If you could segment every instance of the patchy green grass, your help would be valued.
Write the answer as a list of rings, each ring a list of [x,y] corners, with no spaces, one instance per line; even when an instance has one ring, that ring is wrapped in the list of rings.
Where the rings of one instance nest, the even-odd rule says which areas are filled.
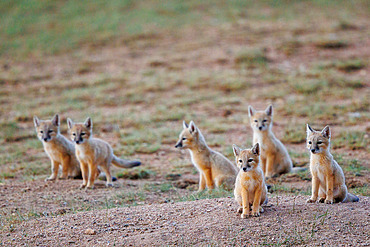
[[[218,189],[217,189],[209,191],[208,190],[200,192],[189,194],[191,195],[184,196],[177,199],[177,201],[191,201],[205,199],[218,198],[227,197],[231,197],[233,196],[233,192],[232,191],[228,191],[220,188]]]
[[[356,195],[360,195],[369,197],[370,195],[370,189],[369,185],[365,185],[361,187],[358,187],[349,189],[349,192]]]
[[[284,53],[285,55],[290,56],[295,55],[303,45],[299,40],[290,40],[285,42],[283,42],[280,46],[279,44],[278,49]]]
[[[345,48],[349,46],[349,44],[347,41],[335,39],[322,39],[324,40],[319,40],[315,42],[314,43],[315,46],[322,49],[338,49]]]
[[[296,125],[291,125],[285,128],[283,138],[280,140],[284,143],[288,143],[297,144],[304,143],[306,139],[305,125],[300,125],[294,124]]]
[[[332,140],[332,146],[334,149],[339,148],[345,147],[349,148],[353,150],[360,149],[365,149],[368,151],[370,150],[369,147],[370,142],[368,137],[365,136],[368,135],[364,132],[358,131],[346,131],[342,132]]]
[[[360,70],[366,67],[366,66],[365,62],[359,59],[354,59],[356,60],[350,60],[338,62],[338,63],[334,65],[336,69],[346,72],[351,72],[355,71]]]
[[[135,168],[127,170],[117,173],[117,178],[132,179],[132,180],[143,179],[148,179],[149,177],[154,175],[155,173],[149,169],[144,169],[146,168],[138,167],[140,168]]]
[[[292,193],[296,195],[311,195],[311,189],[312,188],[308,187],[305,189],[296,188],[292,186],[285,185],[279,184],[273,184],[271,190],[273,193],[278,195],[280,193]]]
[[[336,16],[345,16],[350,20],[354,11],[359,12],[359,8],[365,4],[361,1],[356,1],[356,5],[343,0],[339,4],[335,1],[319,1],[300,3],[292,3],[288,1],[277,1],[267,0],[256,2],[248,2],[237,0],[228,1],[228,5],[221,1],[176,1],[164,1],[152,0],[148,1],[116,0],[107,2],[93,1],[64,2],[32,0],[28,1],[22,0],[13,1],[7,0],[0,3],[0,11],[3,24],[0,28],[0,54],[10,56],[53,54],[73,50],[85,44],[95,47],[105,45],[113,40],[124,39],[130,46],[143,39],[158,39],[164,30],[174,30],[192,25],[203,26],[219,25],[224,23],[235,22],[239,19],[251,19],[263,21],[304,19],[308,17],[300,14],[302,5],[307,9],[324,9],[327,11],[316,11],[315,16],[322,19],[329,18],[332,13],[336,13]],[[317,46],[336,47],[339,41],[326,40],[318,42]],[[267,13],[258,10],[269,7],[271,12]],[[86,68],[79,68],[80,73],[87,72]]]
[[[234,61],[236,64],[241,65],[253,66],[260,65],[266,65],[268,61],[268,59],[266,55],[264,50],[258,49],[254,49],[252,50],[243,50],[238,53],[235,58]]]

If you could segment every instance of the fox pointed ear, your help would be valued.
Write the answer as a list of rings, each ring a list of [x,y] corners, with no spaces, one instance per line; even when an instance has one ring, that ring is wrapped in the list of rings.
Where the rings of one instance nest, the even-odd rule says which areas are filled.
[[[307,124],[307,128],[305,129],[307,129],[307,133],[308,135],[313,132],[314,132],[314,131],[309,124]]]
[[[35,127],[39,127],[40,125],[40,121],[38,117],[36,116],[33,117]]]
[[[53,117],[52,122],[52,124],[55,126],[60,126],[60,122],[59,115],[57,114]]]
[[[250,104],[248,107],[248,111],[249,117],[253,116],[255,114],[255,110]]]
[[[323,132],[321,132],[324,137],[330,139],[331,135],[330,127],[328,125],[326,126],[325,127],[322,131]]]
[[[265,113],[269,116],[272,116],[273,114],[273,106],[271,104],[265,109]]]
[[[255,155],[260,155],[260,152],[259,143],[257,143],[253,146],[252,151]]]
[[[67,121],[68,129],[71,129],[74,125],[73,121],[69,118],[67,118]]]
[[[240,154],[241,150],[240,149],[237,145],[233,144],[232,148],[233,147],[234,156],[236,157]]]
[[[89,116],[85,121],[84,124],[87,128],[92,128],[92,120]]]
[[[187,123],[186,123],[184,119],[183,124],[183,128],[186,129],[189,127]]]
[[[196,133],[198,129],[197,128],[194,122],[192,120],[189,124],[189,130],[191,134]]]

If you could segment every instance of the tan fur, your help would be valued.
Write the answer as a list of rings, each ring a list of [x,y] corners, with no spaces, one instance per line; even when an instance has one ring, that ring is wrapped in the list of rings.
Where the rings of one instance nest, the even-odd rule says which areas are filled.
[[[233,188],[237,171],[236,167],[224,156],[220,153],[213,150],[208,147],[203,136],[200,131],[195,125],[192,120],[188,126],[184,121],[183,126],[183,130],[180,134],[179,139],[175,147],[188,149],[190,152],[192,163],[198,170],[200,175],[199,190],[200,192],[206,188],[211,189],[224,185],[226,189],[230,190]]]
[[[310,159],[310,168],[312,176],[312,197],[306,202],[311,203],[316,202],[319,196],[319,202],[324,202],[330,204],[337,202],[354,202],[359,200],[357,196],[348,193],[345,183],[345,178],[342,169],[334,159],[330,152],[330,129],[328,125],[320,132],[314,130],[307,124],[307,147],[310,151],[311,154]]]
[[[253,144],[259,143],[261,151],[261,159],[262,169],[266,178],[277,176],[284,173],[289,173],[292,169],[292,162],[288,153],[285,147],[274,135],[272,131],[273,114],[272,110],[273,110],[271,105],[266,108],[266,111],[258,111],[254,110],[252,106],[249,106],[249,113],[250,123],[253,130]]]
[[[259,149],[259,145],[257,142],[252,149],[247,149],[243,150],[239,149],[236,145],[233,145],[233,148],[237,167],[239,168],[239,172],[236,179],[234,192],[235,200],[239,203],[240,207],[237,211],[241,214],[241,218],[245,218],[252,214],[252,216],[259,216],[263,211],[262,204],[267,202],[267,189],[262,169],[261,170],[259,155],[260,151]],[[252,212],[249,211],[252,209]]]
[[[73,123],[71,119],[67,120],[71,138],[75,142],[76,156],[80,163],[83,181],[81,188],[93,188],[95,179],[99,174],[99,167],[105,172],[107,181],[106,186],[112,186],[112,177],[110,171],[110,164],[123,168],[128,168],[140,165],[142,163],[138,161],[131,161],[120,159],[114,155],[111,146],[106,142],[100,139],[92,137],[92,119],[88,117],[84,123]]]
[[[51,176],[46,179],[46,181],[51,181],[56,179],[58,175],[60,165],[62,168],[62,175],[58,178],[63,179],[79,177],[81,175],[79,163],[75,155],[75,149],[73,143],[67,139],[67,138],[60,134],[60,126],[59,117],[57,113],[52,120],[39,120],[35,115],[34,120],[34,124],[36,129],[37,135],[39,139],[43,144],[44,149],[51,161],[51,169],[52,173]]]

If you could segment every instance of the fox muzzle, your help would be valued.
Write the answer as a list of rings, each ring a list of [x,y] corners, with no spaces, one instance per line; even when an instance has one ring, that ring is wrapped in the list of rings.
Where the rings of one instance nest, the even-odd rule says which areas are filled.
[[[182,148],[183,146],[181,141],[180,140],[177,144],[176,142],[175,148]]]
[[[47,142],[51,140],[51,137],[50,136],[46,134],[45,136],[45,134],[42,136],[42,140],[45,142]]]
[[[78,144],[82,144],[83,143],[83,139],[80,137],[76,137],[74,140],[75,143]]]

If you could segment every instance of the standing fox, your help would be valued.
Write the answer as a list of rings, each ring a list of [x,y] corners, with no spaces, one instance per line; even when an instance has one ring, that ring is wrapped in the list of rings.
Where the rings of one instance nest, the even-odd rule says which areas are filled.
[[[348,192],[346,187],[344,174],[341,168],[330,153],[330,140],[331,134],[329,126],[326,126],[321,132],[313,130],[307,123],[307,148],[311,151],[310,162],[310,168],[312,176],[312,197],[306,201],[310,203],[316,202],[318,197],[320,203],[324,203],[330,204],[340,202],[358,202],[360,198]]]
[[[262,169],[266,178],[268,178],[279,175],[285,173],[289,173],[292,169],[292,162],[288,153],[285,147],[274,135],[271,129],[273,120],[273,109],[271,104],[263,111],[257,111],[251,106],[249,106],[249,113],[250,123],[253,130],[253,144],[260,143]]]
[[[232,189],[234,185],[237,172],[236,167],[224,156],[220,153],[213,150],[208,147],[202,134],[198,128],[197,128],[192,120],[188,126],[184,120],[183,125],[183,130],[180,134],[179,139],[175,146],[177,148],[184,148],[189,149],[193,165],[197,168],[200,174],[199,191],[203,191],[207,185],[207,189],[213,189],[215,185],[219,188],[222,184],[228,189]]]
[[[80,188],[93,188],[94,182],[99,173],[99,167],[105,172],[107,181],[105,186],[113,186],[112,181],[112,177],[110,171],[110,164],[123,168],[129,168],[141,165],[141,161],[132,161],[121,159],[114,155],[111,146],[106,142],[100,139],[92,137],[92,121],[89,116],[84,123],[73,123],[72,119],[67,119],[68,126],[71,136],[71,138],[75,144],[76,152],[76,156],[80,163],[83,180],[83,182]]]
[[[252,216],[259,216],[264,211],[261,205],[264,203],[267,203],[267,188],[265,182],[264,175],[259,163],[260,159],[259,158],[260,154],[259,143],[256,143],[252,149],[248,149],[242,150],[234,144],[233,149],[235,157],[237,167],[239,168],[239,172],[237,178],[236,178],[234,194],[236,200],[241,207],[237,210],[241,214],[241,218],[245,218],[250,215],[250,209],[252,209]]]
[[[59,166],[62,166],[62,173],[59,179],[73,178],[80,177],[81,175],[79,163],[75,155],[75,149],[73,143],[67,139],[67,138],[60,134],[60,124],[59,115],[57,114],[50,120],[39,120],[38,117],[34,116],[34,123],[39,140],[43,143],[44,149],[51,161],[51,167],[52,175],[44,181],[51,181],[56,179],[58,175]]]

